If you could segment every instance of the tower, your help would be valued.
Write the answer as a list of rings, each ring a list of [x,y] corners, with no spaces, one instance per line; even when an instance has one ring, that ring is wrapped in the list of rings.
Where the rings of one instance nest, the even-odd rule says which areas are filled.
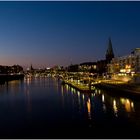
[[[109,62],[113,59],[111,58],[114,58],[114,55],[112,45],[111,39],[109,37],[108,47],[106,53],[106,59],[107,63],[111,63]]]
[[[34,70],[32,65],[31,63],[30,69],[31,71]]]

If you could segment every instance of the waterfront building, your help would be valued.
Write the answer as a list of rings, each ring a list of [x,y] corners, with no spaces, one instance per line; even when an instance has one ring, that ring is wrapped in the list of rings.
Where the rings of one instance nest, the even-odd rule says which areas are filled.
[[[74,65],[70,64],[72,65],[68,66],[67,71],[70,72],[78,72],[79,71],[79,67],[78,66],[80,65],[76,64]]]
[[[21,73],[19,74],[23,73],[23,67],[19,65],[8,66],[4,66],[0,65],[0,74],[17,74]]]
[[[85,63],[81,63],[79,66],[79,71],[83,72],[87,72],[96,73],[97,71],[97,63],[95,62],[83,62]]]
[[[121,77],[119,76],[123,77],[122,76],[128,77],[129,76],[128,80],[129,78],[129,80],[133,78],[131,77],[137,76],[134,78],[138,79],[139,76],[138,76],[140,73],[140,48],[136,48],[134,51],[129,54],[128,55],[114,58],[111,61],[109,65],[108,63],[108,73],[113,76],[112,77],[116,76],[114,77],[118,76]]]
[[[101,60],[97,61],[97,71],[98,75],[102,75],[101,76],[107,72],[107,60]]]

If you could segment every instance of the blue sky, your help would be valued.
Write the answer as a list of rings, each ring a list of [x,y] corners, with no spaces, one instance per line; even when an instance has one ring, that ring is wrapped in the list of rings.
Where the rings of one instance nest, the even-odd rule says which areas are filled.
[[[97,2],[93,1],[85,2],[81,1],[81,2],[72,1],[70,2],[66,1],[56,2],[52,1],[48,2],[42,1],[35,2],[23,1],[8,2],[0,2],[0,65],[8,65],[19,64],[23,66],[30,66],[31,62],[35,67],[51,67],[55,65],[61,65],[66,66],[72,63],[73,64],[104,59],[108,43],[108,38],[111,37],[113,47],[115,56],[120,56],[128,54],[135,48],[140,47],[140,2],[124,2],[120,1],[116,2],[112,1],[104,2],[99,1]]]

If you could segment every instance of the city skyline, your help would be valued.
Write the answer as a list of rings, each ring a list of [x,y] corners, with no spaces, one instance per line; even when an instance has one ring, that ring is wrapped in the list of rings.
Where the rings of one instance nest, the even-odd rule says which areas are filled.
[[[0,55],[0,65],[10,65],[19,64],[28,68],[31,64],[36,67],[51,67],[57,65],[67,66],[71,64],[75,64],[84,62],[95,61],[105,58],[105,53],[107,49],[108,45],[108,38],[111,37],[112,43],[113,48],[115,56],[127,55],[131,51],[135,48],[138,48],[140,43],[139,37],[140,35],[140,30],[139,26],[140,20],[139,16],[140,14],[140,2],[112,2],[94,2],[96,1],[84,2],[52,2],[45,1],[31,2],[27,1],[22,2],[13,2],[0,2],[0,16],[1,20],[0,25],[0,44],[1,48]]]

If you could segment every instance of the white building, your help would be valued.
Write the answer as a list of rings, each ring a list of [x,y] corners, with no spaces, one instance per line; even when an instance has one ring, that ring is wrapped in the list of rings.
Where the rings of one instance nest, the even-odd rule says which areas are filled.
[[[132,76],[134,80],[135,78],[135,81],[137,81],[136,79],[138,79],[140,72],[140,48],[136,48],[133,52],[132,51],[130,55],[129,53],[129,55],[115,58],[114,57],[111,61],[109,65],[108,63],[108,72],[111,76],[112,74],[112,78],[121,79],[119,78],[125,77],[126,80],[126,76],[128,81],[131,80],[132,80]]]

